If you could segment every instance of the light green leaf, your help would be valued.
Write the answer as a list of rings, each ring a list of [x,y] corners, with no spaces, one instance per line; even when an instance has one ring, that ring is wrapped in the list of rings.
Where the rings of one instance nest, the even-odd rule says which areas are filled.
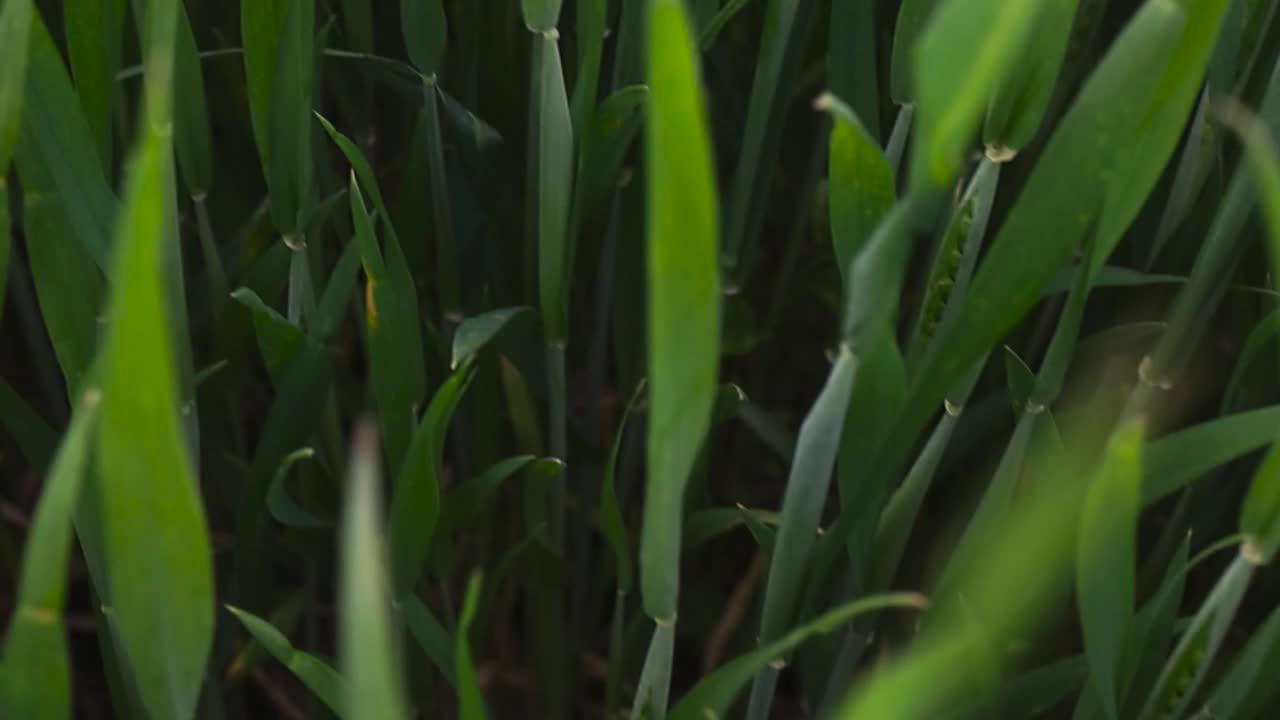
[[[86,469],[98,393],[91,389],[80,404],[51,468],[25,543],[17,600],[0,655],[0,707],[6,716],[34,720],[70,719],[72,705],[70,667],[65,629],[62,617],[65,599],[67,569],[72,542],[72,522]]]
[[[679,550],[684,488],[707,431],[715,395],[719,349],[719,283],[716,261],[718,221],[714,174],[694,48],[683,0],[656,0],[651,4],[648,41],[648,83],[651,94],[647,132],[649,324],[649,373],[650,401],[646,498],[640,554],[642,594],[646,613],[662,622],[674,622],[678,595]]]
[[[341,535],[341,560],[339,584],[341,623],[340,630],[341,668],[349,683],[343,705],[350,720],[403,720],[410,717],[405,699],[397,638],[392,631],[390,599],[386,591],[387,575],[382,532],[380,463],[375,429],[371,422],[365,421],[357,426],[353,443]]]

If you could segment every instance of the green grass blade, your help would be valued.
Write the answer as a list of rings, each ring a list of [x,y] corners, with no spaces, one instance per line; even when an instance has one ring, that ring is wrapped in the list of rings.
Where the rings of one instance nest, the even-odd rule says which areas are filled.
[[[650,401],[646,498],[640,554],[642,596],[646,613],[661,623],[674,623],[677,612],[680,534],[684,488],[708,429],[716,390],[719,353],[719,282],[716,264],[718,225],[714,172],[692,39],[684,5],[678,0],[656,0],[651,5],[648,27],[647,76],[651,93],[647,131],[649,326],[649,383]]]
[[[711,48],[723,29],[741,10],[747,6],[750,0],[726,0],[723,5],[718,8],[713,16],[703,24],[700,23],[701,29],[699,33],[698,47],[705,52]]]
[[[589,125],[584,127],[575,126],[580,134],[582,161],[575,187],[575,218],[579,224],[595,219],[607,208],[619,184],[624,161],[641,126],[649,93],[645,86],[633,85],[619,89],[607,97],[591,114]]]
[[[815,105],[830,112],[834,120],[829,143],[829,205],[831,231],[837,266],[843,278],[851,271],[853,260],[867,243],[876,227],[892,207],[895,197],[893,174],[875,138],[870,134],[850,108],[834,96],[827,94],[820,97]]]
[[[95,147],[91,129],[81,110],[60,56],[41,19],[36,15],[32,19],[28,66],[23,103],[23,121],[19,139],[19,152],[41,162],[65,204],[66,220],[85,249],[104,273],[111,269],[112,239],[110,230],[114,227],[117,202],[110,189]]]
[[[0,10],[0,177],[6,175],[20,126],[28,60],[28,49],[32,31],[33,6],[31,0],[7,0]]]
[[[494,464],[475,477],[459,484],[444,495],[436,535],[446,535],[453,530],[474,527],[478,517],[507,480],[522,472],[527,472],[536,477],[556,476],[563,470],[564,464],[556,458],[538,458],[530,454],[505,459]]]
[[[231,297],[249,309],[252,315],[255,332],[263,360],[273,384],[278,388],[284,382],[286,373],[293,359],[305,341],[302,331],[292,324],[280,313],[267,305],[258,295],[248,288],[239,288],[231,293]]]
[[[254,137],[265,176],[269,178],[272,161],[271,153],[273,102],[273,79],[276,71],[277,51],[286,17],[294,0],[240,0],[240,21],[248,101]]]
[[[1252,171],[1258,190],[1259,199],[1268,234],[1273,270],[1280,266],[1280,166],[1277,162],[1277,145],[1268,125],[1241,106],[1229,106],[1227,113],[1227,124],[1237,131],[1245,147],[1244,157]]]
[[[1093,265],[1095,269],[1104,263],[1121,236],[1133,221],[1167,164],[1185,127],[1199,93],[1208,63],[1229,5],[1229,0],[1177,0],[1177,5],[1186,13],[1183,30],[1159,78],[1158,84],[1128,153],[1108,187],[1108,193],[1099,221],[1099,252],[1095,255]]]
[[[53,456],[58,443],[59,436],[49,425],[7,381],[0,377],[0,421],[31,467],[38,472],[44,472]]]
[[[425,135],[430,183],[432,215],[434,222],[437,271],[436,280],[440,287],[440,308],[447,321],[455,322],[462,317],[462,311],[458,277],[460,271],[456,255],[456,243],[448,190],[443,141],[440,124],[439,111],[442,95],[437,84],[424,82],[423,131]]]
[[[290,469],[302,460],[312,460],[315,456],[315,449],[305,446],[285,456],[276,472],[268,491],[267,503],[272,517],[285,526],[297,528],[324,528],[333,526],[332,520],[321,517],[305,509],[295,501],[288,491],[287,484]]]
[[[819,4],[813,0],[769,0],[767,4],[738,163],[731,182],[726,214],[726,224],[721,259],[727,282],[741,283],[739,266],[752,254],[764,215],[765,200],[779,150],[782,125],[789,99],[789,92],[797,74],[801,49],[810,33]]]
[[[109,586],[122,646],[148,712],[158,717],[192,717],[211,646],[213,625],[212,557],[201,500],[178,420],[177,373],[166,308],[170,307],[164,281],[165,190],[174,183],[167,126],[170,115],[173,45],[177,8],[155,5],[149,16],[146,86],[147,124],[131,166],[127,199],[118,229],[109,326],[103,348],[103,394],[97,448]]]
[[[390,467],[399,467],[409,443],[415,408],[424,393],[425,377],[419,330],[416,293],[402,255],[394,256],[393,237],[388,236],[388,257],[385,267],[378,253],[371,220],[354,172],[350,180],[350,195],[352,219],[365,262],[366,285],[365,326],[374,392],[381,426],[386,437],[386,452]]]
[[[212,188],[214,177],[213,143],[203,74],[197,45],[186,7],[180,3],[175,51],[175,97],[174,142],[179,167],[188,193],[199,201]]]
[[[416,596],[410,595],[403,599],[401,607],[406,624],[415,640],[451,686],[457,687],[458,681],[456,673],[455,644],[449,633],[431,613],[429,609]]]
[[[267,172],[272,218],[277,229],[288,239],[303,232],[302,217],[311,183],[311,136],[312,98],[315,49],[315,0],[290,0],[280,33],[270,85],[268,136],[270,155]],[[303,242],[302,238],[294,238],[293,242]]]
[[[574,137],[557,40],[551,36],[538,34],[533,37],[535,65],[537,69],[536,94],[531,93],[536,128],[533,164],[537,171],[534,204],[537,215],[537,224],[540,309],[549,342],[563,344],[566,338],[568,305],[573,259],[568,230],[573,178]]]
[[[599,89],[599,79],[609,2],[605,0],[583,0],[577,3],[576,31],[578,48],[577,71],[571,102],[572,127],[579,133],[583,133],[589,126],[589,122],[595,111]]]
[[[267,500],[271,482],[283,458],[309,442],[329,401],[335,361],[333,351],[317,343],[307,341],[301,348],[285,373],[262,427],[251,467],[243,487],[236,514],[236,550],[239,602],[246,605],[265,606],[271,596],[272,577],[269,572],[271,547],[266,536],[269,519]]]
[[[447,21],[441,0],[400,0],[400,22],[402,35],[410,59],[420,72],[428,76],[434,74],[438,71],[447,46]]]
[[[310,654],[295,649],[285,635],[269,622],[241,609],[227,605],[227,609],[262,647],[296,676],[299,681],[339,717],[347,717],[343,710],[343,702],[349,693],[345,679],[325,661]]]
[[[396,363],[396,370],[390,375],[384,374],[383,381],[400,383],[402,395],[396,397],[397,402],[415,405],[425,398],[427,385],[420,314],[414,280],[373,170],[361,151],[344,135],[318,113],[317,118],[332,140],[351,164],[353,174],[352,185],[369,196],[384,231],[385,246],[383,255],[377,254],[372,232],[357,232],[357,241],[362,244],[361,253],[367,275],[381,275],[374,284],[374,305],[379,323],[393,323],[394,328],[385,328],[381,333],[370,332],[370,337],[388,346],[394,338],[394,348],[386,348],[388,361]],[[367,218],[367,212],[362,212],[363,200],[352,195],[353,221],[357,222],[357,231],[370,229],[361,222]],[[388,456],[394,460],[392,468],[398,465],[389,435],[386,439]],[[366,326],[369,319],[366,305]]]
[[[388,532],[392,564],[391,573],[394,596],[398,598],[411,591],[426,561],[440,511],[444,444],[450,420],[475,373],[471,364],[465,364],[454,372],[434,396],[415,432],[397,476],[391,506]]]
[[[814,544],[839,446],[846,413],[849,408],[858,362],[848,346],[842,345],[825,385],[801,427],[795,456],[784,492],[781,523],[768,574],[758,640],[762,645],[771,643],[781,637],[794,621],[800,598],[806,565],[804,561]],[[777,670],[770,668],[754,684],[748,717],[763,718],[768,717],[772,696],[770,675],[776,676]]]
[[[1078,540],[1076,563],[1076,585],[1090,677],[1101,698],[1106,715],[1113,720],[1118,717],[1122,686],[1120,667],[1124,641],[1132,623],[1136,591],[1137,527],[1140,508],[1141,458],[1144,431],[1141,423],[1130,422],[1113,432],[1105,457],[1086,494]]]
[[[357,426],[353,443],[341,538],[340,599],[340,643],[343,674],[350,684],[343,705],[350,720],[402,720],[409,717],[404,695],[399,652],[392,630],[390,600],[385,590],[387,579],[381,518],[381,483],[376,433],[372,424],[365,421]]]
[[[1240,524],[1241,530],[1247,537],[1245,551],[1254,555],[1250,559],[1259,564],[1268,563],[1280,547],[1280,445],[1276,445],[1269,453],[1256,474],[1246,497],[1241,513]]]
[[[924,32],[939,0],[903,0],[900,6],[894,30],[890,75],[890,94],[893,101],[900,105],[913,105],[916,100],[916,87],[917,73],[915,69],[916,55],[920,38]]]
[[[1255,565],[1241,554],[1225,571],[1184,632],[1181,639],[1168,659],[1139,716],[1139,720],[1152,720],[1169,717],[1180,717],[1206,675],[1211,664],[1220,649],[1255,569]]]
[[[597,513],[598,524],[613,554],[618,592],[622,594],[629,593],[634,584],[635,562],[630,538],[617,496],[616,485],[619,456],[626,436],[627,424],[644,395],[646,385],[642,382],[633,393],[619,422],[602,476]]]
[[[934,348],[923,362],[905,409],[881,458],[885,466],[898,466],[910,440],[962,374],[1036,303],[1038,296],[1083,237],[1101,208],[1107,188],[1095,178],[1116,172],[1130,148],[1130,143],[1155,91],[1160,69],[1166,65],[1183,26],[1184,12],[1171,0],[1151,0],[1133,17],[1083,89],[1054,134],[988,252],[956,314],[940,330]],[[1031,235],[1040,239],[1032,245],[1024,241]]]
[[[521,8],[525,23],[531,32],[546,34],[554,31],[561,11],[562,0],[521,0]]]
[[[844,0],[832,3],[828,49],[828,66],[832,94],[848,101],[874,143],[880,144],[881,132],[877,36],[877,17],[878,3],[873,0]],[[722,12],[733,5],[742,6],[747,3],[738,0],[726,4]]]
[[[1280,660],[1280,608],[1271,612],[1264,624],[1249,638],[1245,647],[1236,657],[1230,668],[1217,684],[1207,701],[1203,713],[1208,716],[1247,718],[1265,717],[1266,708],[1275,706],[1280,690],[1272,681],[1268,668],[1274,668]]]
[[[482,575],[478,571],[471,576],[468,583],[458,627],[456,656],[459,702],[459,720],[485,720],[488,716],[483,697],[477,678],[468,635],[470,629],[475,619],[481,595]]]
[[[98,394],[96,390],[86,394],[53,462],[25,544],[16,606],[0,654],[0,707],[7,716],[43,720],[70,718],[72,704],[69,655],[62,614],[65,600],[67,567],[72,543],[72,521],[87,464]]]
[[[69,0],[64,3],[63,12],[68,54],[76,91],[85,117],[91,127],[98,158],[107,174],[111,172],[113,153],[112,115],[113,103],[118,91],[115,74],[120,70],[125,11],[125,0]]]
[[[23,229],[27,243],[29,267],[42,318],[65,382],[67,393],[72,396],[82,388],[97,350],[99,331],[97,319],[100,312],[105,282],[77,234],[72,222],[74,200],[60,192],[39,154],[31,151],[31,146],[23,142],[18,148],[17,163],[23,189]]]
[[[1236,414],[1203,423],[1174,433],[1152,443],[1145,454],[1145,463],[1143,487],[1143,505],[1147,506],[1176,491],[1192,480],[1208,473],[1220,465],[1267,446],[1275,440],[1275,429],[1280,422],[1280,406],[1269,407]]]
[[[511,324],[523,316],[532,317],[532,309],[522,306],[517,306],[489,311],[464,320],[456,329],[454,333],[450,368],[455,369],[461,364],[473,358],[496,338]]]
[[[698,682],[671,711],[669,720],[693,720],[722,718],[727,716],[734,700],[754,675],[771,663],[777,662],[797,646],[814,636],[832,632],[858,616],[890,608],[926,608],[928,603],[924,597],[914,593],[895,593],[864,598],[833,610],[789,632],[767,645],[736,658]]]
[[[674,651],[675,629],[674,624],[656,624],[637,685],[630,716],[630,720],[666,720],[670,689],[671,669]]]
[[[1054,94],[1067,50],[1080,0],[1043,0],[1032,35],[1024,39],[1018,60],[992,95],[984,123],[983,138],[985,144],[1002,152],[1021,150],[1035,137]]]
[[[986,108],[991,92],[1003,82],[1035,28],[1035,22],[1046,0],[945,0],[934,12],[916,51],[917,137],[911,182],[913,188],[945,188],[955,176]]]

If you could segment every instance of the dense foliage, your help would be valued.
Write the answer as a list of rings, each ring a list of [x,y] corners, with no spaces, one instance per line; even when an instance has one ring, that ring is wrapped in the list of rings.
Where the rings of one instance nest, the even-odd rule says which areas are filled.
[[[1280,18],[1273,0],[573,0],[0,0],[0,607],[7,618],[0,658],[0,718],[234,718],[587,717],[1227,719],[1270,718],[1280,713],[1280,588],[1270,561],[1280,547],[1280,306]]]

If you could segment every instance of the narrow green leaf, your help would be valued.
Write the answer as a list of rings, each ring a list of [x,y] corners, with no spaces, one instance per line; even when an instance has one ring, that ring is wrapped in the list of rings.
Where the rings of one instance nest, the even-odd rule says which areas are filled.
[[[900,105],[914,105],[916,98],[916,83],[918,75],[915,66],[919,41],[925,30],[939,0],[903,0],[900,6],[894,29],[890,78],[890,93],[894,102]]]
[[[1064,62],[1080,0],[1043,0],[1032,33],[1023,39],[1018,58],[1003,81],[995,88],[987,109],[983,133],[984,144],[1003,153],[1021,150],[1034,138],[1056,89],[1059,73]]]
[[[1140,506],[1141,458],[1143,431],[1142,423],[1130,422],[1113,432],[1101,467],[1088,488],[1081,519],[1076,560],[1076,585],[1084,637],[1085,652],[1090,668],[1091,679],[1100,694],[1108,718],[1117,719],[1122,685],[1120,668],[1123,644],[1132,622],[1136,592],[1137,526]]]
[[[308,653],[296,650],[285,636],[272,624],[244,610],[228,605],[227,608],[258,643],[291,672],[336,715],[344,718],[343,703],[349,692],[346,681],[327,662]]]
[[[1005,345],[1005,362],[1006,376],[1015,415],[1020,416],[1024,411],[1029,400],[1034,392],[1036,383],[1036,376],[1020,357],[1009,347]]]
[[[264,172],[269,179],[272,165],[271,152],[274,78],[277,65],[277,51],[286,17],[294,0],[240,0],[240,24],[244,56],[247,91],[253,133]]]
[[[674,624],[656,624],[654,630],[637,685],[629,720],[666,720],[670,689],[671,669],[674,651],[675,629]]]
[[[456,656],[459,702],[459,720],[485,720],[488,715],[476,674],[476,670],[472,656],[468,633],[474,621],[481,595],[482,575],[478,571],[473,573],[468,583],[458,626]]]
[[[425,135],[430,186],[432,217],[434,222],[437,271],[436,280],[440,289],[440,308],[447,321],[457,321],[462,313],[458,276],[460,270],[457,259],[456,242],[449,196],[443,140],[439,116],[439,104],[444,96],[435,83],[424,83],[424,106],[422,114],[422,131]]]
[[[581,145],[582,162],[575,185],[575,217],[580,224],[596,218],[606,209],[622,178],[623,164],[642,123],[649,94],[648,88],[642,85],[633,85],[619,89],[610,95],[594,110],[588,126],[582,127],[575,125]]]
[[[826,94],[819,98],[815,105],[830,112],[834,120],[831,131],[829,157],[829,201],[831,230],[837,265],[842,277],[846,277],[851,270],[854,259],[866,244],[875,229],[893,205],[895,197],[893,174],[875,138],[869,134],[853,111],[836,97]]]
[[[376,434],[373,424],[363,420],[356,428],[352,448],[341,540],[340,599],[340,643],[343,674],[350,683],[343,704],[347,716],[353,720],[401,720],[410,717],[405,703],[397,638],[392,631],[390,599],[386,592],[387,573],[382,540],[380,463]]]
[[[457,687],[458,681],[456,673],[455,642],[448,632],[432,614],[419,598],[413,595],[408,595],[402,601],[401,609],[408,629],[433,664],[451,686]]]
[[[454,529],[474,527],[477,516],[488,505],[504,483],[513,476],[526,471],[535,476],[554,476],[563,471],[564,463],[555,458],[540,459],[531,455],[523,455],[499,461],[475,477],[457,485],[444,496],[437,534],[446,534]],[[533,467],[537,463],[540,467]]]
[[[1254,555],[1250,559],[1259,564],[1268,564],[1280,547],[1280,444],[1276,444],[1270,451],[1255,475],[1241,511],[1240,528],[1247,536],[1245,551]]]
[[[1139,716],[1139,720],[1155,720],[1159,718],[1180,717],[1200,685],[1223,642],[1255,569],[1255,565],[1241,554],[1225,571],[1184,632],[1181,639],[1168,659]]]
[[[299,328],[291,323],[277,311],[269,306],[254,292],[248,288],[239,288],[231,293],[231,297],[243,305],[251,311],[256,335],[263,360],[274,385],[280,386],[292,360],[305,341],[305,336]]]
[[[201,499],[180,428],[174,348],[170,345],[169,294],[164,285],[165,191],[174,182],[166,124],[171,100],[172,37],[176,21],[176,7],[156,5],[148,18],[147,87],[148,123],[131,165],[127,198],[118,228],[109,325],[103,351],[103,392],[97,451],[109,586],[120,640],[146,707],[156,717],[187,718],[193,716],[211,646],[213,625],[212,558]]]
[[[597,513],[597,523],[613,554],[615,565],[616,581],[619,593],[629,593],[634,584],[634,557],[630,538],[616,492],[616,480],[619,456],[626,436],[627,424],[644,395],[646,384],[642,381],[634,391],[619,422],[602,476]]]
[[[827,612],[819,617],[791,631],[767,645],[736,658],[698,682],[671,711],[669,720],[708,720],[726,717],[736,697],[754,675],[770,664],[778,661],[796,647],[813,636],[827,634],[842,627],[851,620],[861,615],[889,608],[907,608],[924,609],[929,603],[923,596],[912,593],[895,593],[864,598]]]
[[[72,705],[69,656],[62,614],[65,600],[67,568],[72,542],[72,523],[89,455],[91,431],[99,395],[95,389],[85,395],[55,458],[26,538],[16,604],[0,654],[0,707],[7,717],[18,717],[33,720],[54,720],[70,718]]]
[[[285,456],[276,472],[268,491],[267,504],[272,516],[278,521],[286,526],[298,528],[323,528],[333,526],[333,521],[318,516],[306,510],[297,503],[289,493],[287,486],[289,471],[297,462],[314,459],[315,453],[314,448],[306,447],[297,450]]]
[[[213,143],[200,56],[186,6],[180,3],[175,51],[175,95],[174,142],[178,162],[188,193],[200,199],[212,188],[214,177]]]
[[[1159,75],[1158,85],[1129,148],[1107,186],[1107,197],[1098,221],[1099,251],[1095,254],[1093,267],[1101,266],[1138,213],[1173,153],[1199,93],[1213,48],[1229,6],[1230,0],[1179,0],[1175,3],[1186,15],[1177,43]]]
[[[1143,486],[1143,505],[1147,506],[1176,491],[1192,480],[1208,473],[1218,466],[1275,442],[1276,427],[1280,425],[1280,406],[1270,406],[1262,409],[1235,414],[1197,425],[1166,436],[1152,443],[1145,453],[1145,466]]]
[[[789,94],[798,74],[802,51],[816,18],[819,3],[814,0],[768,0],[764,20],[738,161],[730,186],[721,259],[728,283],[740,283],[740,266],[753,252],[763,220],[767,194],[780,148],[783,122],[790,98]]]
[[[433,398],[416,430],[397,475],[391,506],[388,533],[392,563],[391,574],[394,596],[398,598],[411,591],[426,560],[440,511],[444,443],[452,415],[475,374],[474,369],[469,363],[464,363],[446,381]]]
[[[858,362],[850,348],[843,344],[825,385],[802,424],[782,503],[782,520],[770,565],[764,598],[758,642],[764,646],[777,640],[794,621],[801,594],[807,558],[815,541],[853,389]],[[748,717],[767,718],[772,698],[772,686],[778,670],[774,669],[757,678]]]
[[[945,188],[954,177],[985,109],[990,93],[1003,82],[1035,28],[1035,20],[1047,0],[944,0],[935,12],[919,41],[916,60],[916,87],[919,115],[912,185],[922,189],[928,182],[937,188]]]
[[[275,53],[275,62],[270,84],[268,141],[270,149],[270,162],[266,165],[272,216],[276,228],[288,239],[302,231],[301,221],[311,183],[311,128],[314,50],[315,0],[289,0],[288,11],[284,19]],[[295,238],[292,242],[303,242],[302,238]]]
[[[557,40],[552,36],[534,35],[535,80],[536,94],[530,94],[536,129],[533,164],[537,171],[534,204],[537,220],[540,310],[550,342],[564,343],[567,332],[567,317],[573,260],[569,234],[569,215],[573,181],[574,137]]]
[[[27,242],[28,260],[36,296],[44,323],[64,378],[68,394],[73,396],[81,390],[97,350],[99,331],[98,321],[105,282],[77,234],[72,222],[74,200],[59,191],[53,175],[47,170],[43,159],[23,142],[18,148],[17,163],[23,186],[23,229]]]
[[[532,32],[546,34],[554,31],[561,11],[562,0],[521,0],[521,7],[525,24]]]
[[[388,233],[385,273],[380,273],[369,261],[378,257],[372,226],[360,187],[353,172],[350,187],[351,211],[357,237],[366,261],[365,325],[374,391],[382,428],[386,438],[386,454],[391,467],[398,467],[403,460],[408,443],[415,409],[425,393],[425,376],[416,293],[406,262],[393,235]]]
[[[32,20],[34,12],[31,0],[6,0],[0,11],[0,179],[6,174],[18,134],[22,113],[25,82],[28,71],[28,47],[32,32]]]
[[[694,50],[684,4],[679,0],[656,0],[651,4],[648,29],[648,83],[651,94],[647,131],[649,326],[649,366],[650,400],[646,499],[640,554],[642,592],[646,613],[663,623],[674,622],[677,608],[680,534],[684,489],[708,428],[715,393],[719,349],[719,284],[716,262],[718,224],[714,174]]]
[[[273,578],[269,571],[272,546],[266,535],[270,519],[267,503],[271,481],[284,457],[309,442],[331,398],[330,389],[334,371],[334,356],[331,350],[315,342],[305,342],[297,353],[284,374],[259,436],[252,464],[242,490],[236,513],[236,553],[238,584],[241,600],[244,604],[265,605],[270,597]]]
[[[751,0],[726,0],[706,23],[701,25],[699,36],[698,47],[704,52],[710,49],[723,29]]]
[[[42,472],[48,465],[58,444],[58,436],[45,419],[40,416],[14,389],[7,381],[0,377],[0,421],[21,452],[26,458],[28,463],[34,470]]]
[[[527,307],[519,306],[489,311],[465,320],[455,329],[453,341],[451,367],[455,369],[463,362],[472,358],[491,342],[511,323],[523,314],[533,312]]]
[[[582,134],[588,127],[596,108],[600,69],[606,32],[606,25],[609,3],[605,0],[581,0],[577,5],[576,29],[578,50],[577,63],[578,68],[571,101],[572,126],[579,135],[577,141],[582,142]]]
[[[878,30],[877,19],[880,4],[875,0],[844,0],[832,4],[828,50],[828,68],[832,93],[848,102],[864,125],[869,136],[878,144],[881,137],[879,73],[880,65],[877,43]],[[734,5],[741,7],[747,4],[742,0],[733,0],[722,9],[722,13]]]
[[[423,74],[432,75],[438,71],[447,46],[447,27],[445,13],[441,0],[400,0],[400,24],[405,44],[411,61]]]
[[[22,104],[23,120],[17,148],[21,165],[26,157],[42,165],[65,205],[65,218],[77,238],[102,271],[110,271],[112,248],[111,230],[116,224],[116,199],[110,189],[95,147],[92,132],[81,110],[58,51],[38,15],[33,15],[25,91]]]
[[[1250,637],[1244,649],[1236,657],[1230,668],[1218,683],[1205,704],[1202,714],[1208,717],[1255,718],[1265,717],[1266,708],[1274,707],[1280,690],[1271,679],[1270,668],[1274,668],[1280,660],[1280,607],[1271,613],[1264,624]]]
[[[64,3],[63,14],[68,54],[76,91],[85,117],[92,129],[98,159],[106,173],[110,174],[113,157],[112,111],[117,92],[116,73],[120,70],[125,12],[125,0],[68,0]]]

